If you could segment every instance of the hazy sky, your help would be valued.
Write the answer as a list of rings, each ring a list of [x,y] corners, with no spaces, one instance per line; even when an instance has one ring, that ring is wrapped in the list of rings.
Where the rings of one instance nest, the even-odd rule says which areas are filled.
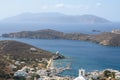
[[[112,21],[120,21],[120,0],[0,0],[0,19],[2,19],[6,17],[12,16],[23,13],[28,12],[36,13],[45,12],[58,12],[66,14],[78,15],[87,14],[91,14],[106,18]]]

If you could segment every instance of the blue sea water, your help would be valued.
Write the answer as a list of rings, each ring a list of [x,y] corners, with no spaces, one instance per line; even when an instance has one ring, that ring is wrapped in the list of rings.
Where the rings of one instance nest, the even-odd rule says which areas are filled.
[[[71,68],[73,69],[66,71],[60,74],[63,75],[77,76],[78,72],[78,69],[83,68],[87,71],[102,70],[108,68],[117,69],[115,70],[120,70],[120,47],[117,47],[103,46],[95,43],[82,41],[74,40],[52,40],[36,39],[18,39],[12,38],[14,39],[8,38],[2,38],[1,36],[0,40],[15,40],[27,43],[43,49],[53,52],[59,51],[62,54],[67,57],[67,59],[59,60],[55,61],[56,64],[59,63],[59,65],[64,66],[68,65],[66,64],[71,64]]]
[[[103,46],[95,43],[82,41],[72,40],[53,40],[35,39],[12,39],[15,40],[27,43],[43,49],[53,52],[60,51],[60,53],[67,57],[67,59],[62,60],[58,60],[54,62],[56,63],[60,63],[59,66],[66,66],[67,64],[71,64],[72,69],[68,71],[64,71],[61,75],[66,75],[77,76],[78,72],[78,69],[83,68],[87,71],[100,70],[107,69],[105,68],[110,68],[120,70],[120,47],[117,47]],[[91,31],[93,30],[100,30],[101,32],[110,31],[114,29],[120,29],[120,23],[101,24],[90,24],[92,25],[84,24],[48,24],[30,23],[0,23],[0,35],[4,33],[14,32],[21,31],[30,31],[44,29],[49,29],[47,28],[54,29],[59,31],[68,32],[78,32],[90,34],[97,34],[94,32]],[[0,40],[8,40],[11,38],[2,38],[1,36]]]
[[[0,22],[0,35],[6,33],[14,32],[23,31],[31,31],[45,29],[52,29],[60,31],[69,33],[70,32],[77,32],[91,34],[97,34],[94,32],[91,31],[93,30],[98,30],[102,32],[111,31],[114,29],[120,29],[120,23],[108,23],[104,24],[106,23],[100,24],[71,24],[73,23],[65,24],[47,24],[33,23],[4,23]]]

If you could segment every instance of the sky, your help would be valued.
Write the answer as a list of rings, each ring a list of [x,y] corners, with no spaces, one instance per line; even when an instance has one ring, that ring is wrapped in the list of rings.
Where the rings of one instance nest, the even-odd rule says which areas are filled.
[[[17,15],[23,13],[31,12],[32,13],[51,12],[58,12],[70,15],[79,15],[90,14],[102,17],[112,21],[120,22],[120,8],[119,10],[120,6],[120,0],[0,0],[0,19],[3,19],[8,17]]]

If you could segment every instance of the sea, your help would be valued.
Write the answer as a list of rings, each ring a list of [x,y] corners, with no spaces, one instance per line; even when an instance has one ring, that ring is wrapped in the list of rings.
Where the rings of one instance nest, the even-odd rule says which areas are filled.
[[[95,24],[76,24],[72,23],[60,24],[53,24],[37,23],[8,23],[0,22],[0,35],[6,33],[14,32],[23,31],[32,31],[44,29],[52,29],[63,32],[67,33],[76,32],[90,34],[96,34],[100,32],[105,32],[112,31],[114,29],[120,29],[120,22],[109,23]],[[97,32],[93,32],[93,30],[99,31]]]
[[[120,70],[120,47],[106,46],[105,46],[91,42],[75,40],[61,40],[53,39],[48,40],[44,39],[38,39],[18,38],[6,38],[0,37],[0,40],[14,40],[30,44],[39,48],[50,51],[50,52],[55,53],[56,51],[60,51],[58,52],[66,57],[66,59],[63,59],[54,61],[54,66],[59,67],[64,67],[68,65],[72,66],[71,67],[71,69],[65,71],[60,74],[62,76],[74,76],[74,77],[78,76],[78,70],[82,68],[86,70],[86,72],[89,72],[97,70],[111,69]],[[61,25],[61,29],[60,27],[58,28],[54,25],[53,29],[59,30],[65,32],[80,32],[88,34],[88,33],[93,34],[97,34],[97,33],[90,31],[94,29],[96,30],[100,30],[102,32],[110,31],[114,29],[120,29],[120,24],[118,23],[113,23],[115,24],[90,25],[68,25],[68,23],[66,28],[66,25]],[[35,30],[43,29],[46,27],[42,28],[41,28],[37,26],[34,28],[30,26],[26,25],[28,27],[24,27],[26,26],[22,24],[24,26],[16,25],[0,24],[0,28],[1,34],[6,33],[19,31],[26,30],[24,31],[32,30],[30,31]],[[72,28],[67,28],[70,27]]]

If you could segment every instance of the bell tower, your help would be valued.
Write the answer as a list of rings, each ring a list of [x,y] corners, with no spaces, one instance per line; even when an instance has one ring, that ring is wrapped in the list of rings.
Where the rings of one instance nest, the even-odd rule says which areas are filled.
[[[85,70],[84,69],[80,69],[79,72],[79,76],[85,76]]]

